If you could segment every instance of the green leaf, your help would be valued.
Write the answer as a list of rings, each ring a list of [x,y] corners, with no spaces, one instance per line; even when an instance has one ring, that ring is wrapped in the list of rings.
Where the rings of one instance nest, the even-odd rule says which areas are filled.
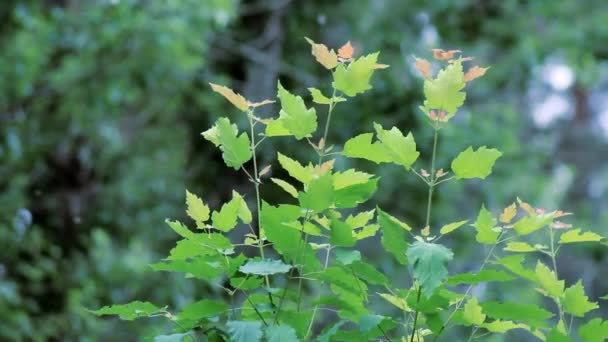
[[[440,71],[435,79],[425,80],[424,85],[424,93],[426,98],[423,109],[426,113],[432,109],[441,109],[446,111],[448,120],[455,114],[459,107],[463,104],[466,97],[466,93],[461,91],[465,87],[464,75],[461,61],[457,60]]]
[[[298,197],[298,192],[296,188],[292,185],[285,181],[277,178],[272,178],[271,176],[271,181],[280,187],[289,194],[293,197],[297,199]]]
[[[262,330],[262,323],[258,321],[228,321],[226,324],[228,334],[233,342],[257,342],[262,340],[263,333]]]
[[[391,130],[384,130],[381,125],[374,123],[377,136],[385,148],[392,162],[404,166],[408,171],[412,164],[416,161],[420,154],[416,149],[416,144],[411,133],[404,137],[401,131],[397,127],[392,127]]]
[[[541,328],[546,327],[546,320],[554,316],[552,313],[533,304],[520,304],[508,302],[501,303],[499,302],[484,302],[480,304],[483,310],[486,315],[495,319],[506,319],[524,323],[529,325],[533,328]]]
[[[203,136],[214,143],[214,140],[219,141],[220,150],[223,152],[222,157],[227,166],[231,167],[237,170],[246,162],[252,158],[252,152],[248,135],[244,132],[239,136],[238,136],[228,118],[222,117],[217,120],[215,125],[216,129],[214,138],[209,135],[205,135]]]
[[[214,211],[212,214],[212,224],[214,228],[226,232],[231,230],[237,225],[237,218],[240,218],[243,223],[247,224],[251,222],[251,214],[243,198],[237,192],[233,191],[232,195],[233,195],[232,199],[221,207],[220,211]]]
[[[516,329],[522,329],[529,330],[528,326],[524,324],[519,324],[509,321],[496,320],[494,321],[482,324],[481,326],[491,332],[500,333],[502,334],[508,331]]]
[[[406,251],[408,246],[405,238],[406,230],[408,231],[412,229],[406,224],[401,222],[394,217],[383,211],[379,208],[377,208],[378,216],[378,222],[382,230],[382,237],[381,242],[384,249],[393,255],[401,265],[407,264]]]
[[[283,125],[283,121],[279,119],[268,119],[263,121],[266,125],[266,128],[264,133],[266,137],[288,136],[292,135],[290,131]]]
[[[219,147],[221,143],[220,137],[220,133],[217,124],[215,124],[210,128],[206,131],[201,133],[201,134],[204,138],[205,139],[211,142],[217,147]],[[236,124],[231,124],[232,134],[234,135],[238,135],[238,128]]]
[[[501,152],[496,149],[489,149],[484,146],[481,147],[475,152],[471,146],[462,152],[452,161],[451,168],[457,179],[464,179],[479,178],[484,179],[491,174],[494,163],[502,154]]]
[[[505,257],[494,262],[495,264],[499,264],[503,266],[512,272],[520,276],[529,280],[536,281],[536,276],[535,272],[522,266],[525,259],[525,255],[521,254],[516,254],[518,255],[513,255]]]
[[[362,158],[374,162],[378,164],[391,162],[392,158],[385,146],[380,142],[376,142],[372,143],[373,133],[364,133],[348,140],[345,144],[342,153],[345,156],[351,158]]]
[[[463,317],[464,321],[467,326],[474,325],[482,325],[485,320],[486,316],[482,311],[482,309],[478,302],[476,297],[472,296],[465,304],[463,310]]]
[[[407,257],[413,265],[413,271],[415,279],[419,282],[426,297],[430,297],[434,292],[446,279],[448,275],[447,262],[452,259],[453,255],[452,251],[442,245],[438,244],[417,241],[410,245],[407,251]]]
[[[330,327],[324,332],[318,336],[315,342],[330,342],[332,336],[334,336],[339,330],[341,326],[347,323],[347,321],[343,320],[342,320]]]
[[[278,160],[283,169],[287,171],[289,175],[304,184],[310,183],[313,179],[313,166],[304,167],[298,162],[278,152]]]
[[[590,321],[579,327],[578,333],[581,338],[583,342],[602,342],[608,339],[608,321],[604,321],[600,318],[595,318]]]
[[[301,207],[312,210],[315,212],[319,213],[330,207],[334,201],[334,193],[333,182],[331,174],[329,172],[311,181],[305,192],[300,192],[298,197]]]
[[[461,221],[455,222],[448,224],[447,224],[441,227],[440,232],[440,234],[444,235],[449,233],[459,228],[468,222],[468,220],[465,220]]]
[[[317,128],[317,116],[314,108],[307,109],[302,98],[292,94],[283,87],[279,81],[278,84],[278,94],[281,104],[281,110],[279,114],[279,120],[284,128],[285,128],[298,140],[307,137],[311,137]]]
[[[526,243],[522,242],[514,242],[510,241],[512,242],[508,242],[507,246],[503,249],[506,251],[517,252],[536,252],[537,250],[536,248]]]
[[[354,169],[349,169],[343,172],[336,172],[332,174],[333,182],[334,187],[336,190],[350,187],[354,185],[365,184],[369,182],[374,176],[370,174],[363,172],[358,171]]]
[[[564,311],[577,317],[583,317],[588,312],[597,309],[598,307],[597,303],[593,302],[589,302],[588,298],[585,293],[581,280],[579,280],[576,284],[568,288],[564,292],[562,303]]]
[[[296,332],[292,327],[284,325],[273,325],[275,326],[270,326],[265,329],[266,342],[298,342],[299,340],[296,334]]]
[[[377,59],[379,55],[379,51],[359,58],[353,61],[346,66],[343,64],[338,64],[333,74],[335,89],[339,90],[349,97],[353,97],[370,89],[371,89],[370,80],[376,67]]]
[[[496,223],[496,220],[488,210],[482,205],[476,221],[473,225],[477,232],[476,236],[476,240],[481,243],[488,244],[494,244],[498,239],[500,232],[494,231],[493,229]]]
[[[184,225],[180,222],[176,220],[177,221],[171,221],[167,219],[165,221],[169,226],[171,228],[178,234],[183,237],[189,239],[193,238],[196,234],[191,231]]]
[[[564,293],[564,280],[558,280],[556,274],[551,270],[544,264],[542,262],[538,261],[535,269],[538,283],[540,284],[542,289],[544,289],[549,296],[557,297],[561,297]]]
[[[490,269],[485,269],[475,274],[469,273],[459,274],[449,277],[446,284],[450,286],[453,286],[461,284],[465,284],[476,285],[482,282],[494,282],[501,281],[499,282],[509,281],[515,279],[514,277],[510,275],[503,271],[492,270]]]
[[[513,229],[515,230],[518,235],[526,235],[536,231],[548,225],[552,222],[555,213],[549,213],[547,214],[538,214],[528,215],[524,217],[518,221],[513,225]]]
[[[186,203],[188,208],[187,211],[188,216],[192,218],[196,223],[198,228],[205,228],[205,222],[209,219],[210,211],[209,207],[203,203],[203,202],[200,198],[186,190]]]
[[[585,232],[581,234],[581,229],[573,229],[563,233],[560,237],[559,243],[570,243],[587,242],[591,242],[600,241],[604,238],[596,233],[590,232]]]
[[[163,335],[155,336],[153,342],[178,342],[189,341],[193,341],[191,332],[186,332],[188,333],[180,333],[168,335]]]
[[[319,89],[315,88],[308,88],[312,96],[313,102],[317,103],[318,104],[329,104],[331,103],[331,99],[325,96]]]
[[[572,340],[566,335],[561,332],[556,328],[554,327],[549,333],[546,338],[546,342],[571,342]]]
[[[157,307],[157,306],[149,302],[134,301],[130,303],[118,305],[106,306],[94,311],[89,311],[97,316],[108,315],[118,315],[122,320],[126,320],[130,321],[142,317],[148,317],[154,314],[164,311],[164,308]]]
[[[246,274],[263,275],[271,275],[279,273],[287,273],[291,268],[291,266],[284,263],[280,260],[265,259],[261,260],[249,259],[245,265],[240,266],[239,271]]]
[[[263,281],[261,278],[251,277],[243,278],[245,277],[232,277],[230,280],[230,284],[234,289],[249,290],[253,290],[259,288],[263,286]]]
[[[336,259],[337,260],[341,263],[345,265],[349,265],[356,261],[360,261],[361,259],[361,253],[357,250],[335,249]]]
[[[357,241],[353,235],[351,227],[347,224],[337,219],[332,219],[330,229],[330,243],[335,246],[348,247],[353,246]]]
[[[341,188],[334,191],[333,197],[336,208],[352,208],[357,206],[358,204],[363,203],[370,199],[376,191],[379,178],[375,177],[364,183],[356,184]]]
[[[226,312],[228,308],[227,304],[221,301],[208,300],[204,299],[188,305],[179,313],[178,318],[180,320],[198,320],[218,316]]]
[[[377,327],[386,317],[381,315],[369,314],[365,314],[360,317],[359,324],[359,330],[363,332],[367,332]]]
[[[192,258],[180,260],[163,260],[150,266],[154,271],[158,271],[181,272],[189,274],[198,279],[212,280],[218,278],[222,273],[218,260],[208,260],[204,257],[198,257],[196,258]]]
[[[354,261],[350,266],[355,275],[370,284],[381,285],[387,285],[389,282],[388,278],[382,273],[378,271],[375,267],[370,264],[364,262],[360,261]]]

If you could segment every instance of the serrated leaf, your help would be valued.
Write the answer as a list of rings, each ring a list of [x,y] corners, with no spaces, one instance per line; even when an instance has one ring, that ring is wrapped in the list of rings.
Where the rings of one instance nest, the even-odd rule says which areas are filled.
[[[187,211],[188,216],[192,218],[196,223],[198,228],[205,228],[205,222],[209,219],[210,211],[209,207],[203,203],[203,202],[200,198],[186,190],[186,203],[188,208]]]
[[[347,224],[337,219],[332,219],[330,227],[330,243],[337,246],[345,247],[349,247],[354,245],[357,241],[354,237],[352,232],[352,228]]]
[[[472,296],[464,305],[462,318],[464,319],[465,325],[469,326],[472,325],[478,325],[476,326],[482,325],[485,320],[486,316],[483,312],[481,307],[478,302],[476,297]]]
[[[237,225],[237,218],[240,218],[243,223],[247,224],[251,222],[251,213],[247,207],[245,202],[241,195],[234,191],[233,192],[233,196],[231,200],[223,205],[219,211],[214,211],[212,214],[212,224],[214,228],[226,232],[232,230]]]
[[[521,304],[509,302],[484,302],[479,305],[481,305],[484,313],[489,317],[502,320],[505,319],[524,323],[529,325],[533,328],[541,328],[546,327],[546,320],[554,316],[552,313],[533,304]]]
[[[561,332],[560,332],[558,328],[554,327],[553,330],[552,328],[546,338],[546,342],[572,342],[572,341],[569,336]]]
[[[422,58],[415,58],[415,68],[423,75],[425,79],[430,80],[432,80],[432,67],[431,63],[427,60]]]
[[[379,51],[359,58],[353,61],[346,66],[343,64],[339,64],[336,68],[333,74],[335,89],[339,90],[349,97],[353,97],[370,89],[371,89],[370,80],[376,67]]]
[[[272,182],[276,184],[293,197],[297,199],[298,197],[298,192],[296,188],[292,185],[285,181],[277,178],[270,178]]]
[[[461,221],[455,222],[448,224],[447,224],[441,227],[440,232],[440,234],[444,235],[449,233],[459,228],[468,222],[468,220],[465,220]]]
[[[386,147],[380,142],[376,142],[372,143],[373,133],[364,133],[348,140],[345,144],[342,154],[347,157],[354,158],[362,158],[377,163],[387,163],[393,161]]]
[[[482,324],[481,326],[491,332],[500,333],[502,334],[508,331],[516,329],[520,329],[529,330],[529,328],[527,325],[519,323],[515,323],[511,321],[496,320],[494,321]]]
[[[493,244],[497,241],[500,234],[499,232],[493,230],[496,223],[496,219],[492,215],[485,207],[483,204],[476,220],[476,221],[473,225],[477,232],[476,236],[476,240],[481,243],[488,244]]]
[[[372,209],[372,210],[361,212],[353,216],[352,214],[348,216],[345,222],[353,229],[365,226],[369,223],[369,221],[373,219],[375,213],[375,209]]]
[[[339,48],[338,52],[338,56],[343,59],[347,60],[352,59],[354,53],[354,49],[350,41],[347,41],[343,46]]]
[[[333,185],[336,190],[348,187],[354,185],[367,183],[374,175],[363,172],[358,171],[354,169],[349,169],[343,172],[336,172],[332,174],[333,180]]]
[[[319,89],[315,88],[308,88],[311,94],[313,101],[314,102],[318,104],[329,104],[331,103],[331,99],[325,96]]]
[[[411,311],[411,310],[404,299],[387,293],[379,293],[377,294],[393,305],[402,310],[407,312]]]
[[[288,91],[278,81],[278,94],[281,104],[281,110],[279,114],[279,120],[282,126],[286,129],[298,140],[308,137],[311,137],[317,128],[317,116],[314,108],[307,109],[302,98],[293,94]]]
[[[598,307],[597,303],[588,301],[589,299],[586,295],[581,280],[579,280],[576,284],[568,288],[564,292],[563,299],[561,302],[563,306],[564,311],[577,317],[584,317],[587,312],[597,309]]]
[[[501,152],[495,149],[489,149],[485,146],[480,147],[476,152],[471,146],[459,154],[451,163],[451,168],[457,179],[464,179],[479,178],[484,179],[491,174],[494,163],[502,154]]]
[[[155,336],[153,340],[153,342],[176,342],[193,341],[191,332],[186,332],[188,333],[180,333],[168,335],[163,335]]]
[[[448,275],[447,262],[452,259],[453,255],[451,250],[439,244],[429,243],[420,241],[416,241],[407,248],[407,257],[413,266],[413,271],[415,279],[419,282],[423,292],[427,298],[432,296],[435,290],[446,280]]]
[[[315,57],[317,61],[327,69],[331,69],[335,68],[338,64],[338,56],[333,50],[329,50],[324,44],[319,44],[306,37],[305,36],[306,41],[311,45],[312,51],[312,55]]]
[[[535,281],[536,277],[535,272],[522,266],[525,259],[525,254],[517,254],[515,255],[508,256],[493,262],[496,264],[502,265],[510,271],[520,276],[529,280]]]
[[[299,340],[296,334],[296,332],[292,327],[284,325],[273,325],[275,326],[270,326],[265,329],[265,336],[267,342],[298,342]]]
[[[581,338],[583,342],[602,342],[608,339],[608,321],[604,321],[600,318],[595,318],[580,326],[578,333]]]
[[[359,330],[363,332],[367,332],[377,327],[386,317],[381,315],[371,314],[365,314],[360,317],[359,324]]]
[[[332,177],[330,173],[327,173],[311,181],[305,192],[299,192],[298,199],[300,203],[301,207],[312,210],[318,213],[323,211],[331,206],[334,201],[334,190]]]
[[[482,270],[475,274],[471,273],[467,273],[459,274],[449,277],[445,284],[452,286],[463,284],[476,285],[482,282],[499,282],[509,281],[515,279],[514,277],[502,271],[492,270],[486,269],[488,270]]]
[[[233,342],[257,342],[262,340],[263,333],[262,330],[262,323],[258,321],[228,321],[226,324],[228,334]]]
[[[345,265],[349,265],[356,261],[360,261],[361,259],[361,253],[357,250],[336,249],[335,252],[336,256],[336,260]]]
[[[142,317],[148,317],[151,315],[156,314],[164,310],[164,309],[157,306],[149,302],[135,301],[130,303],[110,306],[105,306],[97,310],[90,312],[98,316],[107,315],[116,315],[120,317],[120,319],[130,321]]]
[[[248,103],[246,99],[241,95],[235,92],[231,89],[227,87],[218,85],[217,84],[209,83],[213,91],[214,91],[220,94],[229,101],[236,107],[240,110],[246,112],[248,111]]]
[[[564,293],[564,280],[558,280],[556,274],[551,270],[544,264],[538,260],[535,270],[538,282],[543,290],[550,296],[557,297],[561,297]]]
[[[171,221],[167,219],[165,221],[169,226],[172,229],[179,235],[183,237],[188,239],[192,238],[196,235],[191,231],[184,225],[180,222],[176,220],[177,221]]]
[[[205,138],[203,139],[205,139],[211,142],[217,147],[219,147],[221,142],[220,139],[220,134],[217,125],[215,125],[200,134]],[[232,124],[231,127],[233,131],[234,135],[238,135],[238,128],[236,124]]]
[[[379,178],[376,177],[371,179],[364,183],[356,184],[348,186],[335,190],[333,195],[334,203],[337,208],[349,208],[356,207],[358,204],[363,203],[370,199],[377,190],[377,185]]]
[[[378,216],[378,223],[382,230],[382,235],[381,242],[384,249],[393,255],[399,263],[403,265],[407,264],[406,251],[408,247],[405,236],[407,230],[411,230],[411,228],[394,217],[383,211],[379,208],[377,208]]]
[[[562,234],[560,237],[559,243],[572,243],[585,242],[589,242],[602,241],[603,237],[595,233],[591,232],[587,232],[581,233],[581,229],[577,228],[577,229],[570,230]]]
[[[264,134],[269,137],[286,136],[287,136],[291,135],[290,131],[284,126],[282,121],[279,119],[270,119],[263,121],[266,125],[265,131]]]
[[[281,273],[287,273],[291,268],[291,266],[284,263],[280,260],[265,259],[261,260],[249,259],[247,263],[239,267],[239,271],[246,274],[263,275],[271,275]]]
[[[369,264],[359,260],[352,262],[351,269],[356,276],[370,284],[381,285],[388,285],[389,281],[387,277],[382,273],[378,271],[375,267]]]
[[[507,224],[510,223],[517,213],[517,208],[516,203],[512,203],[512,204],[504,209],[499,218],[500,222]]]
[[[217,120],[214,127],[209,131],[203,133],[203,136],[214,143],[214,144],[219,143],[219,147],[222,152],[223,159],[227,166],[231,167],[237,170],[246,162],[252,158],[252,152],[248,135],[244,131],[239,137],[234,129],[234,125],[230,123],[229,118],[222,117]]]
[[[416,149],[416,144],[412,135],[411,131],[407,136],[403,136],[402,132],[398,128],[393,127],[389,130],[384,130],[381,125],[374,123],[377,136],[385,148],[392,162],[404,166],[408,171],[411,166],[417,159],[420,154]]]
[[[506,251],[517,252],[536,252],[537,250],[536,248],[526,243],[522,242],[508,242],[507,246],[503,249]]]
[[[283,169],[287,171],[289,175],[304,184],[310,183],[313,179],[313,168],[310,166],[305,167],[297,161],[290,158],[280,153],[277,152],[278,160]]]
[[[208,300],[204,299],[188,305],[182,309],[178,316],[178,320],[199,320],[204,318],[208,318],[218,316],[224,313],[228,308],[227,304],[221,301]]]
[[[425,80],[424,85],[424,93],[426,99],[424,103],[424,111],[427,112],[432,109],[441,109],[446,111],[447,115],[446,119],[449,120],[455,114],[458,109],[464,102],[466,95],[462,90],[465,86],[464,75],[461,61],[457,60],[440,71],[435,79]]]
[[[550,224],[554,217],[554,213],[550,213],[548,214],[536,214],[528,215],[522,218],[513,225],[513,229],[515,230],[518,235],[526,235],[534,232]]]
[[[464,81],[467,82],[471,81],[484,75],[489,68],[485,68],[477,66],[472,66],[466,73],[463,78]]]
[[[219,268],[221,265],[217,259],[209,261],[204,257],[195,257],[197,258],[179,259],[171,259],[163,260],[160,262],[149,265],[155,271],[162,271],[186,273],[198,279],[211,280],[218,278],[222,274],[223,270]]]

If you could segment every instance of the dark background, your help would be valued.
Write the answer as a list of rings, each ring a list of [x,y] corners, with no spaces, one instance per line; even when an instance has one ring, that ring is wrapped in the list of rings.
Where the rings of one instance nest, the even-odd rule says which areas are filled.
[[[236,113],[229,103],[210,91],[207,82],[227,84],[254,101],[275,97],[277,78],[289,89],[304,96],[307,87],[321,85],[327,90],[331,77],[312,57],[304,36],[336,48],[350,39],[358,53],[381,51],[380,62],[392,65],[390,69],[378,71],[371,82],[375,88],[336,109],[328,142],[339,145],[355,134],[372,130],[373,121],[413,132],[424,156],[428,159],[431,133],[417,107],[423,102],[422,81],[413,68],[413,55],[430,58],[430,48],[457,48],[477,58],[477,64],[492,66],[486,76],[469,85],[466,105],[441,134],[439,166],[444,165],[468,145],[497,147],[505,153],[486,182],[453,182],[441,187],[435,200],[434,221],[445,222],[474,218],[482,202],[496,212],[519,197],[539,207],[576,212],[571,223],[605,235],[608,211],[608,2],[599,0],[561,1],[415,1],[381,0],[356,1],[116,0],[3,0],[0,11],[0,340],[69,340],[128,339],[169,331],[162,318],[128,323],[94,318],[84,309],[139,299],[179,307],[214,290],[178,275],[152,272],[147,265],[164,257],[176,237],[164,224],[165,217],[183,218],[185,187],[215,206],[229,197],[233,187],[248,195],[252,190],[244,176],[225,167],[217,150],[200,136],[219,116]],[[424,184],[398,168],[356,164],[383,177],[374,199],[384,209],[421,228],[427,199]],[[559,258],[560,275],[569,285],[580,276],[592,299],[608,294],[606,249],[584,246],[564,249]],[[448,243],[457,255],[452,271],[474,270],[481,251],[470,248],[474,241],[471,230],[463,229]],[[273,162],[277,148],[301,160],[311,160],[313,151],[306,144],[282,137],[264,145],[261,164]],[[383,252],[376,257],[390,276],[405,276]],[[486,294],[505,298],[535,295],[512,288]],[[263,187],[263,195],[273,204],[283,198],[275,186]],[[374,242],[363,254],[374,258],[378,249]],[[277,109],[269,106],[263,115],[276,115]]]

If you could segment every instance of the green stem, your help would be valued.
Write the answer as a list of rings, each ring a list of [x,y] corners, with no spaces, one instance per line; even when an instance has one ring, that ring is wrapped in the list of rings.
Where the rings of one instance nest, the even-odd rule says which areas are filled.
[[[324,149],[326,145],[327,147],[327,137],[331,120],[332,113],[334,108],[335,108],[336,103],[334,102],[334,98],[336,95],[336,90],[337,89],[333,88],[332,96],[330,100],[328,111],[328,114],[325,126],[324,132],[323,139],[322,139],[325,145],[323,149],[320,150],[322,151],[318,151],[319,157],[318,165],[319,163],[320,165],[322,161],[325,156]]]
[[[556,254],[554,239],[554,233],[553,228],[549,225],[550,244],[551,252],[550,254],[552,262],[553,268],[556,278],[558,277],[558,272],[556,258]],[[558,308],[559,316],[561,321],[565,323],[564,318],[565,320],[563,309],[561,304],[559,298],[554,298],[554,300]]]
[[[319,304],[316,304],[313,310],[313,311],[309,325],[305,336],[305,340],[308,337],[312,330],[317,311],[318,311]],[[327,249],[327,251],[324,266],[324,272],[327,268],[329,263],[329,258],[331,250],[331,244]]]

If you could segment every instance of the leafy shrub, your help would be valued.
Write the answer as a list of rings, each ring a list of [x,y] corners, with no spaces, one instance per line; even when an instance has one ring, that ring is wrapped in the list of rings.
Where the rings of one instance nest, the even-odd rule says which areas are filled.
[[[496,215],[482,205],[476,218],[438,224],[432,221],[433,195],[442,183],[488,177],[502,153],[494,148],[469,146],[454,158],[448,172],[446,166],[436,165],[436,152],[441,131],[464,103],[466,84],[484,75],[488,68],[463,66],[472,59],[460,56],[460,51],[433,50],[433,58],[444,66],[434,75],[432,62],[416,58],[415,65],[424,78],[425,101],[420,108],[433,132],[433,146],[428,169],[413,167],[421,155],[412,134],[374,124],[374,132],[357,135],[344,143],[341,149],[326,142],[332,115],[339,104],[370,89],[370,80],[375,71],[389,67],[378,63],[379,52],[355,58],[350,42],[335,51],[309,40],[316,61],[332,72],[331,96],[316,88],[309,88],[314,103],[328,108],[321,138],[313,141],[313,135],[319,130],[316,109],[278,83],[278,98],[281,108],[278,117],[266,120],[255,115],[256,108],[274,101],[252,102],[227,87],[211,84],[212,89],[222,95],[247,117],[248,132],[242,131],[228,116],[220,119],[201,135],[219,148],[226,166],[243,171],[255,190],[255,200],[252,206],[235,190],[230,201],[213,210],[198,196],[186,191],[187,214],[194,221],[194,231],[179,221],[166,222],[181,238],[165,260],[151,265],[154,270],[185,273],[187,277],[203,280],[223,290],[224,298],[206,298],[175,311],[149,302],[135,302],[104,307],[92,312],[98,315],[116,315],[125,320],[158,316],[164,317],[175,324],[174,333],[156,339],[191,340],[202,334],[211,340],[253,341],[300,341],[404,340],[415,341],[448,339],[446,331],[454,327],[468,330],[469,340],[490,334],[524,333],[546,341],[569,341],[577,334],[584,341],[601,341],[608,336],[608,324],[600,318],[589,319],[576,330],[572,322],[598,308],[598,303],[589,301],[581,281],[568,285],[559,279],[556,257],[562,247],[574,243],[604,242],[605,238],[560,221],[571,213],[535,208],[518,198]],[[341,170],[345,158],[359,158],[379,164],[393,164],[414,175],[428,186],[426,226],[416,229],[378,207],[367,211],[361,209],[377,190],[379,176],[352,168]],[[258,165],[256,153],[266,140],[278,136],[291,136],[310,145],[319,156],[314,162],[302,163],[281,153],[277,154],[278,165],[290,176],[290,180],[271,177],[271,167]],[[488,251],[475,272],[449,274],[448,267],[455,260],[453,250],[439,242],[446,236],[468,225],[472,227],[476,242]],[[504,283],[534,289],[549,300],[546,307],[525,301],[482,301],[473,288],[480,283]],[[392,256],[400,266],[398,270],[409,275],[408,284],[400,284],[397,278],[385,275],[372,260],[367,260],[356,248],[358,242],[375,236],[379,231],[381,248]],[[261,199],[259,187],[273,184],[284,190],[290,201],[273,205]],[[397,311],[382,312],[375,309],[378,302],[389,302]],[[310,295],[303,290],[311,284],[315,284]]]

